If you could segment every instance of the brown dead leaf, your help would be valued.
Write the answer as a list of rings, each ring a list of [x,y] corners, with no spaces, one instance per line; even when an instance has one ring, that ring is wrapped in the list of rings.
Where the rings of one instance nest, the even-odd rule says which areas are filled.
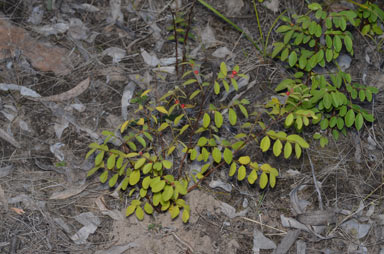
[[[65,75],[70,73],[70,62],[68,56],[69,54],[66,49],[50,45],[40,42],[29,35],[27,31],[19,27],[10,24],[4,16],[0,16],[0,59],[14,56],[16,51],[20,50],[22,55],[23,55],[29,59],[33,67],[42,71],[51,71],[58,75]]]
[[[26,212],[22,209],[14,207],[9,208],[16,213],[20,215],[25,213]]]
[[[53,193],[49,199],[57,199],[61,200],[62,199],[66,199],[76,195],[80,193],[85,190],[88,186],[90,184],[83,184],[83,185],[75,187],[69,188],[63,191]]]
[[[78,85],[71,89],[63,93],[56,95],[49,96],[45,97],[27,97],[30,99],[36,101],[41,101],[45,102],[49,101],[53,102],[57,102],[71,99],[76,97],[83,93],[89,86],[90,80],[89,76],[88,78],[80,82]]]

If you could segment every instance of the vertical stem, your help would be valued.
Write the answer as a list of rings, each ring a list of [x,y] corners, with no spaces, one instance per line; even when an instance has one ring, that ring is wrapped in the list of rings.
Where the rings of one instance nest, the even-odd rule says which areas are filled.
[[[176,27],[176,21],[175,14],[171,9],[171,12],[173,20],[174,32],[175,41],[176,45],[175,43],[176,54],[175,52],[176,56],[176,60],[175,64],[176,72],[177,77],[179,77],[179,73],[178,64],[179,66],[178,59],[178,41]]]

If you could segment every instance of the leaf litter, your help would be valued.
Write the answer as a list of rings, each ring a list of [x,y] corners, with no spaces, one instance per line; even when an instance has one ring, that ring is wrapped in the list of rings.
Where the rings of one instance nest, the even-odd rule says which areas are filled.
[[[8,135],[0,141],[5,143],[4,165],[0,168],[0,185],[11,198],[7,199],[18,212],[11,216],[24,216],[26,223],[32,215],[42,221],[51,219],[59,229],[46,228],[24,233],[38,238],[37,232],[58,232],[47,237],[46,241],[30,241],[28,246],[39,252],[49,252],[65,239],[67,245],[78,248],[91,245],[92,250],[84,249],[84,253],[123,253],[128,250],[137,253],[149,253],[150,248],[173,250],[196,250],[202,253],[258,253],[264,247],[274,247],[276,253],[283,253],[296,247],[297,253],[305,253],[305,249],[321,249],[328,253],[335,253],[337,245],[330,248],[307,239],[311,238],[327,240],[327,235],[320,228],[325,224],[333,230],[340,229],[357,238],[375,240],[369,231],[382,229],[384,217],[375,206],[359,206],[355,213],[351,212],[350,203],[358,199],[345,196],[343,189],[333,189],[328,186],[352,186],[354,197],[361,197],[361,193],[371,193],[365,187],[356,185],[352,175],[340,178],[340,173],[348,164],[349,160],[337,162],[340,167],[326,174],[318,171],[324,160],[332,164],[338,151],[332,151],[332,156],[323,150],[310,151],[316,166],[316,176],[322,187],[321,194],[325,200],[331,200],[332,205],[320,211],[313,205],[318,202],[311,187],[302,188],[289,196],[293,183],[304,182],[306,186],[312,186],[311,173],[305,161],[300,165],[293,162],[289,166],[282,163],[281,170],[290,169],[292,173],[279,179],[284,184],[283,190],[266,192],[265,200],[257,190],[248,191],[236,182],[231,182],[223,175],[201,190],[192,192],[189,199],[193,212],[188,230],[178,221],[170,221],[168,215],[151,218],[139,223],[135,219],[122,217],[122,205],[108,195],[100,199],[100,193],[109,192],[105,187],[81,182],[71,182],[72,174],[85,174],[88,166],[74,166],[73,159],[81,163],[88,142],[104,142],[99,132],[113,116],[129,117],[135,105],[129,104],[137,89],[154,89],[154,93],[161,93],[161,88],[154,88],[154,83],[175,85],[171,75],[162,75],[164,81],[159,78],[160,73],[175,73],[174,64],[176,60],[174,49],[167,52],[169,44],[164,38],[168,4],[162,4],[155,1],[134,1],[127,3],[118,0],[109,2],[109,6],[93,5],[83,3],[65,2],[60,8],[52,6],[57,13],[65,13],[64,18],[45,19],[51,12],[42,1],[26,10],[30,28],[24,30],[20,22],[9,23],[5,17],[0,24],[0,29],[9,29],[12,34],[0,33],[0,59],[7,59],[2,69],[22,71],[26,76],[21,79],[3,78],[0,87],[2,97],[14,96],[17,101],[15,110],[1,108],[2,116],[8,124],[0,129]],[[254,101],[257,96],[265,97],[264,78],[268,76],[268,83],[275,84],[282,74],[277,70],[259,65],[259,58],[249,55],[244,59],[243,52],[235,42],[240,35],[221,31],[222,23],[214,18],[208,19],[202,8],[196,14],[201,20],[195,19],[197,29],[200,34],[199,41],[190,42],[191,55],[204,65],[207,57],[225,58],[230,62],[242,62],[250,70],[248,79],[243,86],[242,94]],[[382,131],[376,128],[365,140],[369,145],[362,144],[359,154],[364,164],[367,149],[380,159],[383,155],[377,152],[382,136]],[[271,11],[260,12],[266,22],[272,13],[281,9],[286,3],[279,1],[266,1]],[[243,15],[246,8],[240,8],[243,1],[227,1],[223,4],[236,15]],[[347,244],[350,240],[340,237],[338,244],[366,254],[370,246]],[[4,233],[4,225],[0,223],[0,252],[5,245],[7,252],[11,241]],[[67,84],[74,84],[83,79],[74,90],[52,84],[62,78],[72,81]],[[245,214],[251,218],[268,218],[260,224],[256,225],[250,221],[238,221]],[[59,143],[65,144],[61,154],[56,150],[49,152],[50,145]],[[372,175],[378,171],[379,166],[370,161]],[[111,245],[108,233],[117,238],[117,244]],[[27,96],[41,99],[41,103],[25,100]],[[69,165],[58,168],[54,164],[62,160]],[[7,215],[4,220],[10,225],[17,222]],[[344,208],[344,214],[332,209],[333,205]],[[29,162],[30,158],[39,158],[39,166]],[[17,56],[26,57],[24,61],[12,61]],[[335,225],[335,216],[344,223]],[[367,177],[367,187],[375,181]],[[79,63],[78,50],[85,63]],[[282,227],[298,229],[285,232]],[[247,44],[241,39],[240,45],[243,49]],[[58,186],[67,186],[64,190],[58,192]],[[269,242],[269,246],[263,246],[261,241]],[[39,94],[54,94],[40,98]],[[315,220],[330,215],[329,219]],[[337,185],[329,179],[338,179]],[[277,228],[282,235],[275,236]],[[96,246],[88,243],[106,243]],[[106,220],[110,226],[102,226]],[[39,31],[39,40],[34,34]],[[302,240],[297,240],[298,231]],[[72,225],[79,222],[82,227]],[[8,44],[11,37],[14,43]],[[285,215],[279,213],[282,208]],[[359,174],[366,174],[366,169]],[[175,0],[174,9],[178,6]]]

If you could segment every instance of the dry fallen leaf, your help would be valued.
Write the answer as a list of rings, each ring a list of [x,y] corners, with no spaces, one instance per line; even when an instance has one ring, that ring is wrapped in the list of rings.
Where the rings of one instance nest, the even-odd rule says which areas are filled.
[[[7,18],[2,16],[0,19],[0,59],[14,57],[16,51],[20,51],[22,55],[29,59],[33,67],[42,71],[52,71],[58,75],[65,75],[70,73],[70,62],[68,56],[69,54],[66,49],[45,44],[31,37],[27,31],[19,27],[11,25],[11,23],[7,22]]]
[[[10,209],[14,211],[16,213],[20,215],[25,213],[25,211],[24,210],[19,208],[11,207]]]
[[[90,80],[89,76],[88,78],[80,82],[78,85],[71,89],[63,93],[56,95],[49,96],[45,97],[27,97],[30,99],[36,101],[45,102],[49,101],[54,102],[62,101],[71,99],[76,97],[83,93],[89,86]]]
[[[88,186],[90,184],[85,184],[80,186],[67,189],[63,191],[53,193],[49,199],[66,199],[76,195],[80,193],[85,190]]]

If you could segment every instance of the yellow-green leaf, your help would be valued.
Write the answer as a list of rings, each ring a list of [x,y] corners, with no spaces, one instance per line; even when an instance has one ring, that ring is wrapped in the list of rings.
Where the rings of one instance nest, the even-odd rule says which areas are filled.
[[[229,174],[230,177],[234,175],[235,174],[237,170],[237,166],[235,162],[234,161],[231,165],[230,169]]]
[[[121,183],[121,188],[122,190],[126,190],[128,186],[129,182],[129,177],[125,177]]]
[[[237,115],[235,111],[236,110],[234,110],[231,108],[229,108],[229,120],[231,125],[235,125],[237,121]]]
[[[129,123],[129,121],[125,121],[121,126],[120,131],[122,133],[125,131]]]
[[[163,160],[162,163],[164,167],[164,168],[169,169],[172,167],[172,162],[167,160]]]
[[[362,128],[364,121],[363,117],[361,113],[358,113],[355,120],[355,126],[358,131]]]
[[[172,197],[174,190],[172,186],[170,185],[166,185],[163,190],[162,195],[162,197],[163,201],[166,201],[170,200],[171,196]]]
[[[179,133],[181,135],[184,131],[188,129],[189,125],[187,124],[185,125],[184,125],[181,129]]]
[[[144,164],[146,160],[146,158],[141,158],[139,159],[135,162],[135,164],[134,169],[138,169],[142,167]]]
[[[262,152],[266,152],[270,147],[271,143],[270,138],[267,136],[266,136],[261,140],[260,147],[262,150]]]
[[[172,205],[169,210],[170,214],[171,214],[171,218],[173,219],[175,218],[179,215],[180,211],[179,207],[176,205]]]
[[[284,158],[287,159],[291,156],[292,150],[292,146],[290,142],[286,142],[285,146],[284,147]]]
[[[292,125],[294,118],[294,117],[293,113],[290,113],[285,120],[285,125],[288,127]]]
[[[145,121],[144,118],[140,118],[137,122],[136,124],[139,125],[144,125]]]
[[[246,165],[250,163],[250,157],[248,156],[242,156],[238,159],[239,163],[240,163],[244,165]]]
[[[135,213],[137,218],[140,220],[143,220],[144,218],[144,213],[143,209],[139,206],[138,205],[136,209],[136,213]]]
[[[300,144],[299,146],[296,142],[295,147],[295,151],[296,157],[298,160],[301,156],[302,150],[300,146]]]
[[[196,82],[198,81],[195,79],[190,79],[186,81],[181,85],[185,86]]]
[[[248,111],[247,110],[243,105],[239,104],[238,105],[238,106],[240,110],[247,119],[248,117]]]
[[[112,188],[116,183],[119,175],[117,174],[115,174],[110,178],[109,183],[109,187],[111,187]]]
[[[112,154],[112,156],[111,154],[107,161],[107,168],[111,170],[112,169],[115,167],[116,158],[117,156],[116,154]]]
[[[183,210],[182,217],[182,221],[185,223],[187,223],[189,219],[190,215],[188,210],[184,208]]]
[[[99,165],[103,160],[105,152],[103,151],[102,151],[96,156],[95,161],[95,166]]]
[[[140,96],[141,97],[142,97],[148,94],[151,90],[152,89],[148,89],[144,91]]]
[[[347,127],[351,127],[355,121],[355,114],[353,109],[350,109],[345,116],[345,124]]]
[[[280,140],[278,139],[277,139],[274,144],[273,147],[273,152],[276,157],[278,157],[282,151],[282,144]]]
[[[140,193],[139,193],[141,198],[144,198],[145,197],[147,193],[147,189],[142,188],[140,189]]]
[[[153,184],[151,182],[151,189],[153,193],[155,193],[159,192],[164,189],[164,188],[166,184],[167,183],[163,180],[159,180],[161,181],[158,181]]]
[[[146,146],[146,142],[143,137],[137,135],[136,137],[135,135],[136,140],[145,148]]]
[[[152,169],[153,163],[151,162],[152,163],[148,163],[145,165],[144,166],[142,169],[142,170],[144,174],[148,174]]]
[[[287,136],[287,140],[295,143],[300,145],[303,148],[309,148],[309,144],[301,137],[295,134],[294,134]]]
[[[131,205],[127,207],[126,211],[126,215],[127,217],[134,213],[136,209],[137,206],[133,205]]]
[[[165,123],[162,123],[158,129],[158,132],[160,132],[167,128],[169,125],[167,122],[163,122]]]
[[[254,184],[258,177],[257,172],[254,168],[248,176],[248,181],[250,184]]]
[[[220,163],[222,156],[220,150],[216,147],[215,146],[212,152],[212,156],[214,160],[216,163]]]
[[[223,156],[225,161],[228,165],[232,162],[233,156],[233,154],[231,150],[227,148],[226,147],[223,153]]]
[[[240,182],[241,181],[245,178],[246,174],[246,169],[243,165],[239,167],[238,172],[237,178]]]
[[[152,180],[150,176],[148,176],[144,178],[142,182],[142,186],[144,189],[148,189],[149,186]]]
[[[272,189],[273,187],[274,189],[276,182],[276,176],[273,174],[269,174],[269,183]]]
[[[221,113],[217,111],[215,111],[214,115],[214,119],[216,127],[219,128],[222,126],[223,122],[223,117]]]
[[[220,71],[223,75],[224,76],[228,75],[227,74],[227,67],[225,63],[226,62],[221,62],[220,67]]]
[[[210,117],[208,113],[204,113],[203,120],[203,127],[206,128],[209,126],[210,122]]]
[[[180,115],[176,117],[174,121],[174,125],[177,126],[182,118],[184,117],[184,114],[180,114]]]
[[[261,189],[264,189],[266,186],[268,182],[268,177],[266,173],[265,172],[261,172],[263,173],[260,175],[259,185]]]
[[[140,178],[141,175],[140,170],[135,170],[130,174],[129,179],[129,183],[131,186],[135,185],[139,182]]]
[[[215,94],[219,94],[220,92],[220,86],[218,82],[216,80],[214,83],[214,92]]]
[[[147,201],[144,206],[144,211],[148,214],[150,215],[153,214],[153,210],[154,212],[152,205],[150,205]]]
[[[209,140],[205,137],[200,137],[198,141],[197,145],[201,147],[206,145],[208,141]]]
[[[157,108],[156,106],[156,110],[160,112],[168,115],[168,111],[162,106],[158,106]]]

